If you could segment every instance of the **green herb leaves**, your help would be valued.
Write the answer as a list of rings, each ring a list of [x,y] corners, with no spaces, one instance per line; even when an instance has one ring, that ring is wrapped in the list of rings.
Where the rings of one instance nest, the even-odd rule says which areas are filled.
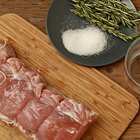
[[[117,0],[71,0],[73,1],[72,6],[73,4],[74,9],[71,10],[74,14],[81,17],[85,19],[92,24],[96,25],[102,29],[104,31],[106,31],[114,35],[115,36],[120,38],[126,41],[131,40],[140,36],[140,34],[138,33],[128,36],[121,32],[120,27],[120,25],[130,28],[132,28],[137,25],[140,21],[140,12],[138,12],[134,10],[129,9],[126,5],[122,3]]]

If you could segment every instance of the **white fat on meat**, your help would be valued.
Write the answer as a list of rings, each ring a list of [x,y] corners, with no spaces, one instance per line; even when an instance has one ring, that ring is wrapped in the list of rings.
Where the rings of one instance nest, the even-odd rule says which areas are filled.
[[[71,112],[69,109],[65,108],[64,111],[59,105],[57,108],[60,112],[60,114],[64,114],[68,116],[80,124],[81,124],[81,123],[75,114],[76,113]]]
[[[35,94],[39,97],[40,97],[42,89],[44,88],[44,83],[40,75],[38,74],[35,76],[31,77],[31,82],[34,87],[36,87],[35,90]]]
[[[2,45],[0,42],[0,51],[1,55],[0,56],[0,60],[2,60],[6,55],[6,49],[5,51],[6,47],[5,47],[7,43],[7,41],[6,39]]]
[[[38,140],[38,139],[34,133],[31,137],[34,139],[32,140]]]
[[[11,57],[15,57],[15,54],[12,48],[8,43],[7,45],[7,40],[1,41],[0,39],[0,55],[1,53],[0,58],[0,63],[5,62],[7,58]]]
[[[20,59],[14,58],[9,58],[9,60],[8,58],[6,62],[2,64],[0,68],[1,68],[1,72],[2,71],[6,74],[8,78],[20,80],[22,80],[22,78],[18,73],[19,68],[20,70],[20,65],[22,65],[22,63],[18,60]]]
[[[27,135],[24,136],[28,137],[28,136],[32,138],[34,139],[32,140],[38,140],[34,138],[36,138],[36,135],[32,133],[32,134],[27,133],[27,131],[17,122],[15,122],[14,125],[15,126],[22,132]]]
[[[36,72],[29,69],[25,67],[22,67],[19,72],[21,77],[23,78],[21,79],[23,79],[29,84],[27,84],[29,89],[32,90],[34,90],[35,94],[39,97],[40,97],[43,87],[44,89],[45,83],[41,76]]]
[[[71,99],[65,99],[65,100],[61,102],[59,106],[57,107],[58,111],[62,114],[64,114],[68,116],[73,119],[80,124],[85,126],[89,123],[93,121],[93,117],[96,115],[97,117],[97,113],[93,111],[88,110],[86,107],[81,104],[80,104],[75,101]]]
[[[6,116],[0,113],[0,119],[4,122],[8,124],[14,124],[15,122],[16,121],[12,120]]]
[[[42,108],[37,106],[37,103],[36,105],[33,101],[32,104],[30,106],[31,110],[33,110],[33,115],[37,120],[40,116],[39,111],[43,109]]]
[[[0,49],[0,51],[5,48],[5,47],[7,43],[7,39],[6,41],[5,39],[3,44],[1,44]]]
[[[18,127],[19,130],[25,134],[26,134],[26,130],[24,130],[22,126],[17,122],[14,124],[17,128]]]
[[[44,88],[44,83],[39,83],[38,85],[37,83],[35,90],[35,94],[39,97],[40,97],[42,89]]]
[[[16,70],[11,66],[9,66],[10,70],[12,71],[12,75],[11,75],[13,79],[22,80],[22,79]]]
[[[71,134],[79,133],[78,132],[76,128],[69,128],[65,130],[67,131],[67,132]]]
[[[57,103],[59,100],[60,102],[60,100],[62,97],[61,98],[59,94],[54,94],[50,96],[52,97],[51,98]]]
[[[58,105],[57,104],[59,100],[57,99],[59,99],[59,95],[51,95],[49,98],[47,95],[44,97],[39,99],[42,101],[42,102],[48,105],[49,104],[54,107]]]
[[[0,72],[0,86],[5,80],[6,82],[6,76],[1,70]]]
[[[43,103],[53,105],[51,106],[55,107],[64,99],[64,95],[63,95],[53,88],[48,87],[47,89],[44,89],[41,95],[41,98],[40,99]]]
[[[33,138],[32,136],[33,140],[39,140],[36,136],[35,134]]]

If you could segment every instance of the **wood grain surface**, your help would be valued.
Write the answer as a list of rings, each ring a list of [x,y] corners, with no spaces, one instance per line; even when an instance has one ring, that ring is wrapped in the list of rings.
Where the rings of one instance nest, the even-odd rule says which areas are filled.
[[[48,37],[39,30],[26,21],[22,18],[14,14],[7,14],[0,17],[0,38],[4,39],[7,38],[13,47],[16,52],[18,57],[22,60],[30,67],[38,71],[42,74],[46,81],[50,86],[54,87],[68,97],[76,100],[81,102],[90,108],[98,112],[100,115],[96,123],[90,127],[85,135],[81,140],[114,140],[119,139],[122,134],[136,115],[139,109],[139,104],[136,98],[120,86],[102,74],[94,68],[90,68],[78,65],[71,62],[65,59],[50,45]],[[0,134],[1,140],[11,140],[15,139],[26,140],[20,135],[13,135],[13,138],[7,136],[7,139],[5,136],[8,132],[10,135],[13,131],[7,126],[7,131],[5,131],[0,127],[0,132],[4,132]]]
[[[0,15],[2,15],[6,13],[14,13],[18,14],[23,17],[34,25],[38,28],[45,33],[46,33],[45,22],[46,18],[46,14],[50,5],[52,0],[0,0]],[[124,57],[123,59],[113,64],[99,68],[97,68],[99,71],[103,73],[111,79],[118,83],[119,84],[130,92],[138,98],[140,102],[140,95],[135,94],[129,87],[125,78],[124,73]],[[140,140],[140,111],[137,116],[121,138],[121,140]],[[132,0],[138,10],[140,10],[140,0]],[[5,128],[5,125],[4,126]]]

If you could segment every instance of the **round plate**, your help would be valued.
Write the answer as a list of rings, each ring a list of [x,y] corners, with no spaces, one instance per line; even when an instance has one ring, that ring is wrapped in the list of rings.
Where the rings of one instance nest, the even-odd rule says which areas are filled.
[[[98,55],[86,56],[80,56],[73,54],[66,50],[63,44],[62,39],[62,33],[67,30],[70,29],[77,29],[86,27],[90,25],[90,24],[81,18],[77,16],[70,12],[70,9],[72,9],[71,2],[71,0],[54,0],[49,10],[47,18],[47,31],[50,39],[55,48],[64,56],[75,63],[87,66],[101,66],[110,64],[115,62],[122,58],[126,53],[128,48],[132,42],[133,41],[130,41],[126,42],[112,35],[108,34],[108,40],[107,38],[108,45],[107,49]],[[136,28],[132,29],[131,30],[125,27],[124,29],[124,27],[120,29],[127,34],[131,34],[136,32]]]

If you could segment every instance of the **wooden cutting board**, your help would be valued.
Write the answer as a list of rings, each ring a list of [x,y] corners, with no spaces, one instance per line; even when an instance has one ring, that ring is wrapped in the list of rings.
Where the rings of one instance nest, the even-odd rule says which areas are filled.
[[[80,140],[117,140],[125,130],[133,119],[138,111],[139,105],[135,97],[134,97],[124,89],[108,78],[93,68],[88,67],[84,67],[73,63],[63,58],[51,45],[49,40],[47,36],[40,31],[35,27],[17,15],[13,14],[8,14],[0,17],[0,38],[4,39],[7,38],[14,47],[18,57],[24,61],[28,65],[33,69],[36,70],[42,74],[46,80],[48,84],[54,87],[59,90],[64,94],[69,97],[81,102],[86,105],[90,108],[96,110],[100,115],[96,123],[92,125],[85,135]],[[0,122],[0,140],[30,140],[30,138],[26,138],[18,129],[10,125]]]

